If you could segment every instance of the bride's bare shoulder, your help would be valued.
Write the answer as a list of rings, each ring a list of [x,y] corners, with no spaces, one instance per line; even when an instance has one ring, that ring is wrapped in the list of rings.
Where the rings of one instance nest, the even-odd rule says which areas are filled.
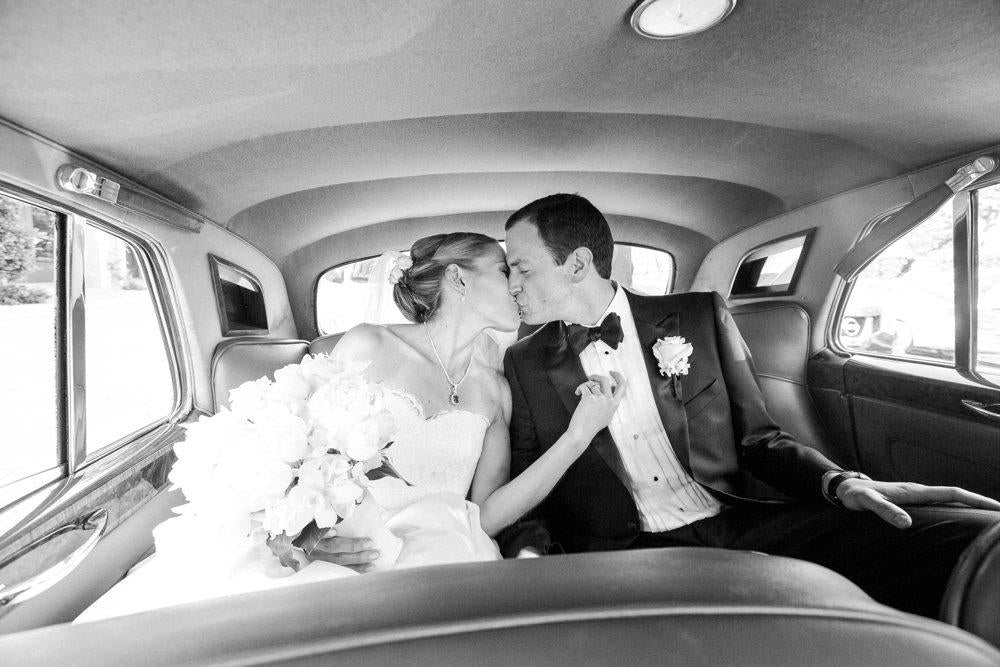
[[[353,327],[345,333],[335,348],[336,352],[346,354],[358,359],[372,359],[376,358],[385,351],[387,347],[396,348],[401,342],[409,343],[411,334],[410,329],[415,325],[407,324],[381,325],[363,323]]]

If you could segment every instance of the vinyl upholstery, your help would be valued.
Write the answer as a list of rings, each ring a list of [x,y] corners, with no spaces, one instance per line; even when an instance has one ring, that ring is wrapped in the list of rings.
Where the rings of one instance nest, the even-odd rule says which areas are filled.
[[[825,430],[818,417],[808,392],[806,373],[810,342],[810,318],[802,307],[794,303],[783,301],[769,301],[731,307],[731,313],[752,354],[769,413],[780,426],[801,442],[828,454],[831,450]]]
[[[945,621],[984,638],[996,646],[1000,646],[1000,524],[985,531],[967,548],[953,573],[944,597],[941,617]]]
[[[897,612],[874,602],[845,578],[811,563],[753,553],[696,548],[681,548],[554,556],[538,559],[450,565],[392,571],[191,604],[86,624],[53,627],[0,638],[0,663],[25,660],[51,664],[116,664],[312,662],[340,661],[355,664],[453,664],[470,662],[624,664],[661,662],[707,664],[997,664],[1000,654],[982,640],[945,624]]]
[[[293,339],[274,339],[255,337],[239,337],[226,340],[218,345],[213,356],[211,374],[214,410],[228,406],[228,392],[244,382],[266,377],[272,378],[275,371],[289,364],[299,362],[308,350],[309,344],[305,341]]]

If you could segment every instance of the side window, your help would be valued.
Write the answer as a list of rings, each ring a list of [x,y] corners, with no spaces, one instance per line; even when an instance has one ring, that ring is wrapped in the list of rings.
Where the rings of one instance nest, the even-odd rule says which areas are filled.
[[[317,326],[321,334],[340,333],[360,323],[401,323],[406,321],[392,300],[391,292],[382,276],[387,276],[389,267],[379,265],[380,257],[372,257],[337,266],[326,271],[319,278],[316,290],[316,304]],[[632,291],[647,295],[662,295],[671,292],[675,270],[673,257],[669,252],[628,244],[616,244],[612,264],[612,278]]]
[[[922,223],[898,239],[869,264],[855,280],[844,309],[839,334],[839,343],[848,351],[953,364],[955,355],[954,268],[952,219],[953,202],[949,200]]]
[[[786,295],[794,292],[795,286],[813,231],[813,230],[772,241],[752,249],[741,261],[737,269],[730,292],[730,298],[745,298]]]
[[[169,415],[175,403],[175,392],[171,361],[153,294],[144,253],[133,243],[102,228],[87,223],[84,233],[85,357],[86,389],[86,432],[88,455]]]
[[[977,307],[978,322],[977,331],[977,369],[984,374],[1000,376],[1000,184],[980,189],[976,194],[978,250],[977,265],[978,292]]]
[[[57,279],[56,260],[62,219],[51,211],[0,194],[0,362],[5,378],[0,384],[0,421],[3,425],[3,436],[0,440],[0,487],[55,467],[60,463],[57,417],[61,397],[60,380],[57,374],[58,340],[61,330],[56,292]]]

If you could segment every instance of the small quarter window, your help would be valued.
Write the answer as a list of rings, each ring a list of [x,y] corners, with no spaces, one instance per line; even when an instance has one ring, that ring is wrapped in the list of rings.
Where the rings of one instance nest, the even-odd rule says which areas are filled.
[[[57,416],[60,412],[61,393],[57,365],[58,353],[57,342],[62,328],[59,323],[57,300],[57,248],[62,219],[53,212],[0,194],[0,363],[6,379],[0,383],[0,422],[4,431],[0,443],[0,487],[52,468],[60,463]]]
[[[668,252],[640,246],[619,243],[615,245],[612,266],[612,279],[631,291],[645,295],[653,296],[669,294],[671,290],[674,276],[674,257]]]
[[[785,295],[793,293],[813,231],[814,230],[779,239],[753,249],[741,261],[735,276],[730,294],[731,298],[742,298]]]
[[[108,231],[88,223],[85,228],[84,254],[86,413],[86,439],[88,455],[169,415],[175,403],[175,390],[167,344],[154,300],[144,255],[137,246]]]
[[[852,352],[953,364],[955,355],[954,266],[952,219],[953,202],[949,199],[943,206],[880,253],[856,278],[844,308],[838,336],[840,345]]]
[[[253,334],[266,334],[268,330],[267,318],[261,285],[249,272],[227,261],[213,255],[209,255],[223,336],[231,336]]]

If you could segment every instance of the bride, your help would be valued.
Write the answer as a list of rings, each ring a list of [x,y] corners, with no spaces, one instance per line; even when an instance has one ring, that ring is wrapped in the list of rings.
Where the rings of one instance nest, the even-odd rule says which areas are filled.
[[[94,620],[193,600],[335,578],[377,569],[500,559],[493,537],[541,502],[599,431],[608,424],[626,390],[624,378],[593,376],[576,389],[581,398],[565,434],[519,476],[509,481],[511,394],[501,368],[500,350],[490,332],[514,332],[520,324],[516,305],[508,291],[505,255],[499,243],[485,235],[461,232],[424,237],[413,244],[409,258],[400,257],[390,275],[393,299],[409,323],[382,325],[360,324],[344,334],[333,354],[366,363],[365,378],[381,386],[398,429],[391,450],[391,462],[404,480],[386,477],[373,482],[372,494],[382,508],[388,530],[403,542],[401,550],[393,561],[371,539],[338,535],[332,528],[309,554],[310,563],[292,576],[283,576],[264,548],[249,549],[239,558],[223,559],[197,552],[197,535],[177,533],[184,517],[168,520],[154,531],[158,553],[87,609],[76,621]]]

